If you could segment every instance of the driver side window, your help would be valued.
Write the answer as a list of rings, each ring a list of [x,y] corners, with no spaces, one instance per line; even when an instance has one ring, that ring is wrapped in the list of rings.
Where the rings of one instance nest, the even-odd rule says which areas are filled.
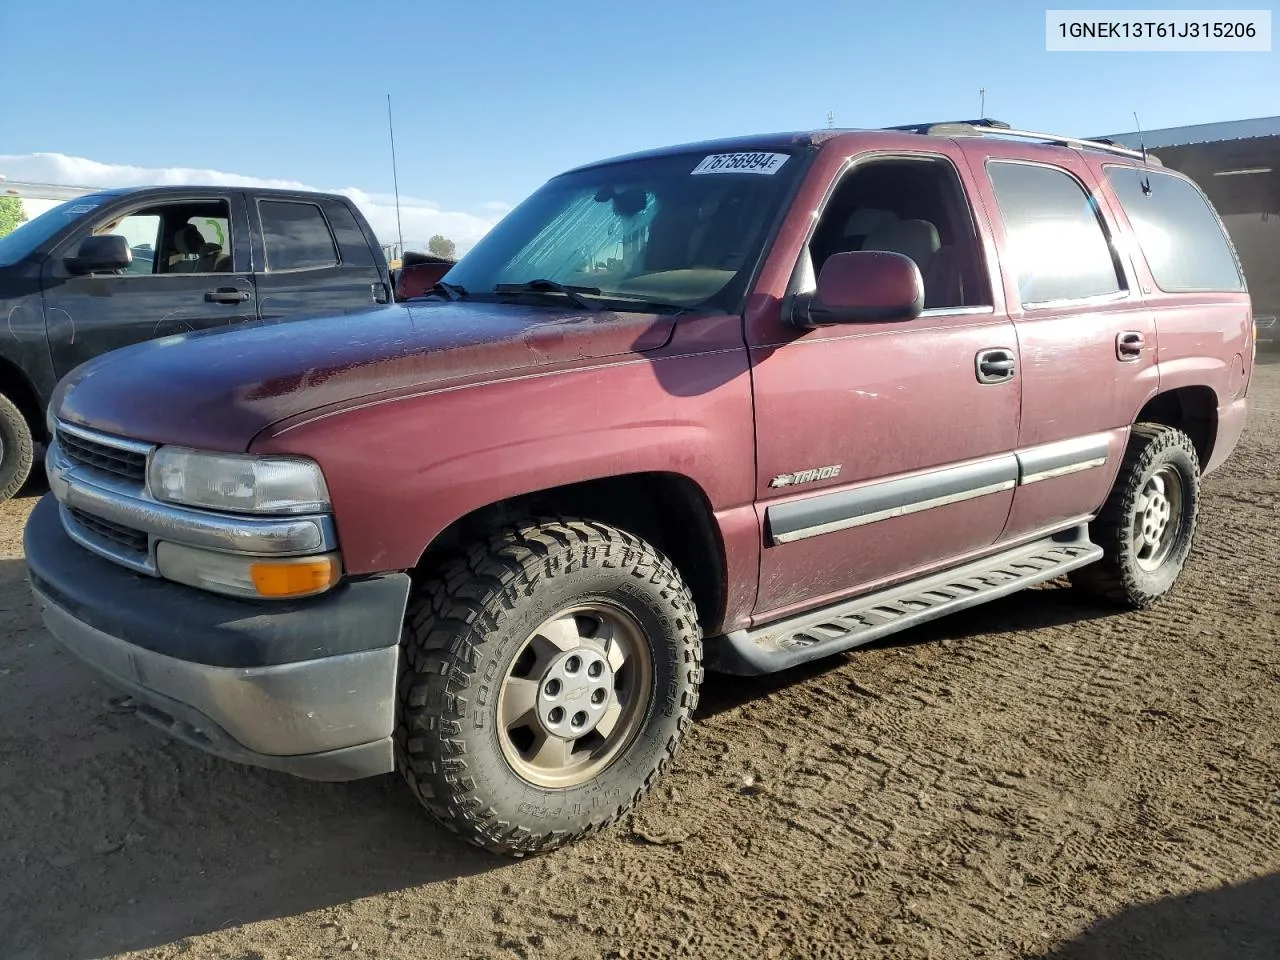
[[[826,260],[835,253],[862,251],[895,252],[915,261],[924,282],[926,310],[990,306],[993,300],[968,204],[958,177],[950,164],[940,158],[876,160],[857,166],[845,176],[822,213],[792,286],[801,290],[812,290]]]
[[[95,236],[117,235],[124,237],[132,253],[132,264],[120,273],[126,275],[204,274],[232,272],[232,257],[229,207],[226,201],[186,201],[166,204],[155,204],[117,216],[96,226],[92,231]]]
[[[159,242],[161,219],[157,212],[143,211],[128,215],[103,225],[93,231],[95,236],[116,235],[124,237],[133,253],[132,264],[122,272],[127,275],[142,274],[151,274],[155,272],[155,250]]]

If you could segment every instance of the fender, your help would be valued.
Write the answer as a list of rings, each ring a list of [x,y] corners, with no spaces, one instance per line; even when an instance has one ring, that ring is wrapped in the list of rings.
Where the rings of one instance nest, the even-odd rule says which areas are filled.
[[[730,585],[755,582],[759,536],[753,504],[755,478],[753,408],[746,350],[741,346],[707,350],[708,344],[678,346],[678,337],[659,355],[543,373],[373,402],[278,425],[259,436],[249,448],[256,453],[292,453],[316,459],[324,470],[335,512],[345,569],[354,575],[411,569],[431,542],[453,522],[475,510],[503,500],[577,482],[643,472],[676,473],[689,479],[704,491],[723,533]]]

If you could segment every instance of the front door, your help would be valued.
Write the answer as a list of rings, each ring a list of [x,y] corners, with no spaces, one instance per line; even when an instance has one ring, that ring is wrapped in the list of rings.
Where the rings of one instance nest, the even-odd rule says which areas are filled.
[[[757,414],[758,500],[763,539],[756,620],[763,623],[804,606],[830,602],[992,546],[1005,526],[1015,487],[1020,377],[1016,334],[995,298],[960,175],[950,156],[929,154],[880,158],[853,166],[826,205],[806,249],[815,276],[830,253],[859,249],[899,251],[915,260],[926,283],[925,311],[916,321],[835,326],[788,334],[747,324]]]
[[[245,212],[240,194],[213,192],[183,197],[141,197],[93,219],[56,249],[43,268],[42,284],[46,328],[56,373],[60,378],[87,359],[136,342],[213,327],[230,327],[257,317]],[[88,235],[118,234],[126,237],[134,254],[130,269],[110,274],[74,275],[65,264]]]

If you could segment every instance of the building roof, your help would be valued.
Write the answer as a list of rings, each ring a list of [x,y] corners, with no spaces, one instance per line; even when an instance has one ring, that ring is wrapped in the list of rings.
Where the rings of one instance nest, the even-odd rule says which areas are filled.
[[[1148,150],[1190,145],[1273,137],[1280,136],[1280,116],[1275,116],[1150,130],[1107,135],[1102,138],[1136,149],[1144,144]]]

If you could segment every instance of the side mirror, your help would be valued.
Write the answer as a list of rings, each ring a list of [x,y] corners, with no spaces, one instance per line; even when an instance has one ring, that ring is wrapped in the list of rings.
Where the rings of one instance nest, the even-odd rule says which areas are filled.
[[[126,238],[119,235],[112,234],[100,236],[89,236],[82,241],[75,256],[67,258],[64,262],[68,270],[72,273],[78,275],[127,269],[133,263],[133,255]]]
[[[919,316],[924,306],[923,280],[917,264],[908,257],[892,252],[863,251],[832,254],[825,262],[818,277],[815,293],[797,297],[792,313],[793,324],[806,329],[827,325],[852,323],[899,322],[912,320]]]

